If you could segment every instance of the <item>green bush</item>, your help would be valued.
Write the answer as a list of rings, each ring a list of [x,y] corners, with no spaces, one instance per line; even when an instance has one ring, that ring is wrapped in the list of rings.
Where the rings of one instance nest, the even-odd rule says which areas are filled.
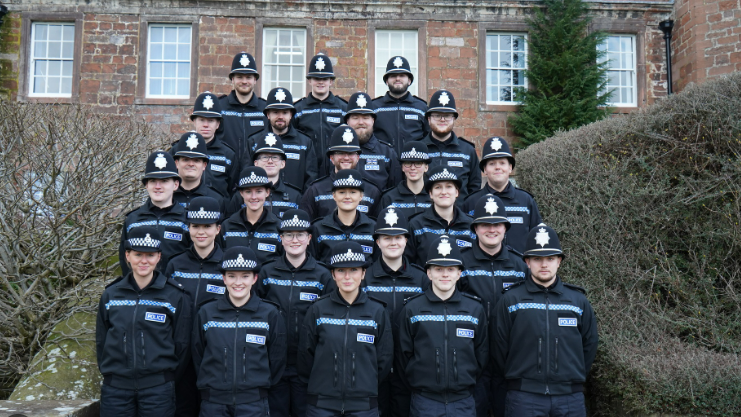
[[[560,234],[567,256],[562,273],[566,281],[585,286],[598,315],[601,343],[589,386],[589,399],[593,415],[619,415],[623,413],[665,413],[703,415],[736,415],[741,409],[741,287],[741,211],[739,205],[741,186],[741,72],[728,77],[696,86],[631,115],[609,119],[559,134],[544,142],[532,146],[518,155],[519,182],[536,195],[544,217]]]

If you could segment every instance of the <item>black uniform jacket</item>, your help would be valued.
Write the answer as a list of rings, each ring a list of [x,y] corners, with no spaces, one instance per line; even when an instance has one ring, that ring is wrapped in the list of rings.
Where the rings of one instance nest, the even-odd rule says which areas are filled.
[[[324,265],[317,261],[308,253],[305,262],[295,269],[286,259],[285,255],[265,265],[261,268],[257,284],[257,293],[260,297],[273,302],[280,306],[282,316],[285,321],[287,334],[288,365],[295,365],[298,347],[300,329],[307,311],[314,300],[330,292],[336,288],[330,272]]]
[[[440,165],[444,166],[457,175],[462,182],[462,184],[457,201],[462,204],[468,195],[480,190],[482,177],[479,165],[479,159],[474,144],[456,136],[455,132],[451,132],[451,136],[448,140],[441,142],[435,139],[429,134],[421,141],[427,145],[429,150],[428,154],[431,159],[430,168]]]
[[[286,158],[286,163],[285,168],[281,172],[283,180],[298,187],[304,191],[308,185],[318,177],[319,158],[324,157],[317,153],[315,145],[308,136],[299,131],[290,124],[288,130],[284,135],[275,135],[281,138]],[[248,167],[254,164],[253,152],[256,150],[256,141],[265,135],[269,132],[273,132],[272,127],[268,126],[264,131],[259,132],[248,139],[248,148],[246,154],[239,159]]]
[[[419,140],[428,134],[430,130],[425,114],[428,107],[426,102],[408,92],[401,99],[394,99],[388,92],[383,96],[377,97],[372,102],[376,108],[375,112],[377,117],[374,126],[374,133],[379,139],[391,144],[397,154],[401,153],[403,144],[410,141]]]
[[[243,104],[239,101],[234,90],[227,95],[222,95],[219,99],[222,117],[220,133],[216,133],[237,153],[235,154],[239,156],[243,155],[247,143],[247,139],[252,135],[261,131],[269,124],[263,112],[267,102],[253,93],[252,97],[247,103]]]
[[[101,297],[98,309],[96,329],[96,349],[98,366],[106,384],[122,389],[135,390],[157,386],[176,379],[184,369],[190,359],[190,333],[193,320],[190,300],[180,284],[155,271],[150,284],[141,290],[130,273],[119,278],[107,286]]]
[[[355,220],[352,225],[346,226],[340,222],[337,213],[336,209],[324,218],[319,219],[313,223],[311,232],[312,236],[311,248],[316,259],[328,264],[332,248],[340,241],[355,241],[360,243],[367,261],[369,263],[374,251],[374,244],[373,233],[375,229],[375,222],[361,212],[357,212]]]
[[[397,359],[401,370],[412,391],[431,399],[446,403],[466,398],[471,395],[477,380],[487,363],[489,354],[488,329],[484,310],[477,298],[456,290],[450,298],[443,301],[429,288],[424,293],[408,300],[401,313],[400,330]]]
[[[326,152],[332,132],[343,123],[344,118],[347,107],[347,102],[341,98],[330,93],[325,100],[318,100],[310,93],[305,97],[294,103],[296,112],[292,120],[293,125],[311,139],[315,146],[317,158],[319,157],[320,175],[326,175],[330,164],[326,156]]]
[[[187,210],[192,199],[204,196],[213,198],[220,203],[222,213],[224,212],[225,202],[225,196],[221,194],[211,186],[211,184],[207,177],[204,175],[201,180],[200,184],[196,187],[190,190],[186,190],[180,185],[177,190],[174,191],[173,196],[174,202],[182,206]]]
[[[503,244],[499,254],[491,256],[484,252],[477,242],[470,248],[466,248],[461,252],[464,268],[458,286],[461,291],[474,295],[481,299],[486,312],[488,321],[494,320],[493,314],[498,301],[501,297],[504,289],[511,285],[524,279],[529,274],[527,265],[518,254]]]
[[[559,277],[549,289],[538,285],[529,276],[525,281],[508,287],[496,308],[496,325],[492,327],[492,350],[495,367],[507,380],[507,388],[538,394],[560,395],[583,391],[583,384],[596,355],[598,340],[596,318],[591,306],[581,288],[563,283]]]
[[[304,383],[308,383],[307,402],[320,408],[345,412],[367,410],[377,406],[378,386],[390,370],[393,359],[393,340],[388,316],[382,303],[374,300],[361,291],[353,303],[349,305],[336,290],[314,302],[307,313],[303,325],[300,339],[297,369],[299,376]]]
[[[237,183],[240,167],[236,152],[222,139],[217,135],[211,141],[206,144],[207,149],[206,151],[209,161],[206,170],[206,178],[209,185],[220,194],[224,196],[230,196]],[[173,142],[170,152],[174,157],[176,145],[180,140]]]
[[[193,310],[197,312],[197,306],[208,300],[215,298],[225,292],[225,288],[220,268],[223,253],[218,243],[216,243],[211,253],[205,258],[200,257],[193,246],[184,252],[174,257],[168,265],[165,274],[169,278],[171,278],[181,284],[193,303]]]
[[[409,220],[414,214],[420,213],[426,209],[431,207],[432,205],[429,195],[424,189],[418,194],[413,193],[406,184],[406,180],[402,180],[396,187],[384,191],[379,208],[381,210],[390,207],[396,208],[404,214]]]
[[[398,157],[390,143],[381,141],[373,135],[366,143],[360,145],[362,152],[360,156],[360,160],[357,167],[365,179],[371,182],[380,190],[384,190],[393,186],[401,180],[402,176],[401,167],[398,161]]]
[[[459,248],[470,247],[476,244],[476,235],[469,230],[472,218],[456,207],[453,221],[449,224],[446,220],[439,216],[435,210],[434,205],[410,220],[410,231],[413,231],[413,238],[408,242],[405,254],[410,257],[417,260],[415,263],[422,265],[426,264],[430,244],[441,235],[448,235],[451,239],[451,244],[455,243]]]
[[[309,187],[304,193],[298,208],[306,211],[312,220],[327,216],[335,210],[337,206],[332,193],[332,185],[334,181],[336,173],[333,172],[331,175],[317,179]],[[357,210],[374,218],[378,210],[378,205],[380,201],[380,192],[378,188],[368,181],[364,181],[364,194]]]
[[[222,223],[220,235],[223,249],[227,249],[236,246],[244,246],[252,248],[257,255],[258,263],[262,264],[270,260],[281,256],[283,252],[283,248],[280,242],[279,233],[279,228],[280,220],[269,210],[263,208],[263,213],[257,223],[253,225],[248,222],[246,218],[246,210],[243,209],[234,214]]]
[[[272,211],[278,218],[282,218],[284,212],[291,209],[298,209],[300,200],[302,196],[300,189],[279,179],[278,182],[271,187],[270,194],[264,205]],[[246,206],[240,193],[236,192],[227,204],[225,209],[227,218],[241,209],[244,209]]]
[[[505,205],[505,210],[511,226],[506,234],[504,243],[521,253],[525,251],[525,243],[530,229],[541,223],[542,219],[535,201],[531,194],[524,190],[514,187],[510,182],[501,193],[496,191],[486,183],[482,189],[470,195],[465,201],[462,207],[465,212],[472,215],[476,203],[482,196],[490,193],[499,197]]]
[[[165,209],[160,209],[152,204],[151,199],[147,198],[146,202],[138,208],[126,214],[122,230],[119,248],[119,260],[123,276],[130,272],[125,256],[125,245],[129,232],[136,227],[149,226],[156,228],[159,236],[151,236],[161,241],[161,258],[157,268],[160,271],[165,271],[168,263],[171,258],[187,249],[191,243],[185,210],[180,204],[175,204]]]
[[[247,303],[240,307],[235,307],[227,294],[203,304],[199,310],[193,332],[193,346],[192,353],[197,375],[197,385],[204,400],[220,404],[242,404],[257,401],[267,396],[267,390],[280,380],[285,367],[286,351],[284,324],[278,308],[275,304],[260,299],[253,293]]]

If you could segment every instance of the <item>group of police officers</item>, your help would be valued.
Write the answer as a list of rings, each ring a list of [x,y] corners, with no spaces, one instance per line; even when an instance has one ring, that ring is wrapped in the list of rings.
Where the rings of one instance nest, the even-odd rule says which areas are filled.
[[[360,91],[345,101],[330,92],[335,76],[330,58],[320,53],[310,61],[307,77],[312,92],[295,102],[287,88],[273,88],[264,100],[254,93],[259,75],[254,57],[246,52],[235,55],[229,77],[233,88],[229,95],[199,94],[190,117],[194,129],[182,135],[169,151],[156,151],[148,157],[142,181],[149,197],[144,204],[126,215],[121,235],[120,260],[123,275],[107,286],[100,300],[96,334],[98,367],[104,378],[101,395],[101,416],[246,416],[313,417],[336,416],[586,416],[583,387],[597,348],[596,318],[582,288],[563,282],[556,273],[564,257],[556,231],[543,223],[533,196],[509,182],[516,161],[505,139],[493,136],[484,143],[480,161],[474,145],[452,132],[458,115],[452,92],[439,89],[427,103],[407,92],[414,79],[408,61],[400,55],[390,59],[384,77],[389,92],[375,99]]]

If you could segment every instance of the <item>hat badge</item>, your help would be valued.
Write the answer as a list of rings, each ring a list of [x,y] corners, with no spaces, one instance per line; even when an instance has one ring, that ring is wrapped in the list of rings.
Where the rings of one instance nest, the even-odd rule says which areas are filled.
[[[286,95],[283,89],[278,89],[275,94],[275,99],[280,102],[283,102],[285,99],[286,101]]]
[[[488,198],[484,208],[487,213],[491,215],[494,215],[498,209],[498,205],[497,204],[493,198]]]
[[[352,176],[353,175],[349,175],[347,179],[347,181],[355,181]]]
[[[297,215],[294,215],[294,219],[293,217],[292,221],[298,223],[300,221]]]
[[[398,56],[394,59],[393,64],[394,66],[398,68],[402,66],[403,65],[403,61],[400,56],[399,58]]]
[[[241,253],[237,255],[239,256],[238,257],[236,261],[237,263],[241,263],[240,264],[245,262],[243,257]]]
[[[346,255],[349,256],[347,257],[351,259],[353,258],[355,254],[352,251],[352,249],[348,249],[348,251]]]
[[[274,134],[272,132],[268,134],[265,139],[265,143],[269,146],[273,146],[276,144],[277,140]]]
[[[253,171],[250,176],[251,179],[256,177],[255,173]]]
[[[442,92],[438,99],[441,105],[446,106],[450,101],[450,99],[447,93],[448,92]]]
[[[205,211],[204,207],[200,207],[199,212],[200,213],[205,213]]]
[[[441,241],[438,246],[437,249],[439,254],[444,257],[448,256],[452,251],[452,247],[447,239],[441,239]]]
[[[240,63],[243,67],[247,67],[249,65],[250,61],[247,55],[245,54],[243,54],[240,59]]]
[[[321,58],[318,58],[315,64],[316,69],[320,70],[318,71],[323,71],[324,67],[325,69],[325,64],[323,58],[319,57]]]
[[[214,106],[214,102],[210,95],[208,95],[204,98],[203,102],[203,106],[206,110],[210,110]]]
[[[536,244],[538,244],[542,247],[549,243],[550,238],[545,228],[540,228],[536,234],[535,238]]]
[[[162,153],[158,153],[156,159],[155,157],[154,163],[155,167],[156,167],[161,170],[165,168],[167,165],[167,161],[163,154]]]
[[[351,129],[347,128],[349,129],[345,129],[345,131],[342,136],[342,140],[348,144],[350,144],[351,143],[353,139],[353,135]]]
[[[152,239],[149,233],[147,233],[144,239],[144,242],[148,244],[152,242]]]
[[[367,101],[365,95],[361,94],[357,97],[356,103],[359,107],[363,108],[367,105]]]
[[[389,209],[384,218],[384,220],[389,226],[393,227],[398,221],[398,216],[393,209]]]
[[[494,138],[491,143],[491,147],[494,151],[498,151],[502,148],[502,144],[499,138]]]
[[[193,150],[193,149],[197,148],[198,144],[197,136],[195,134],[191,134],[187,139],[186,141],[186,145],[189,149]]]

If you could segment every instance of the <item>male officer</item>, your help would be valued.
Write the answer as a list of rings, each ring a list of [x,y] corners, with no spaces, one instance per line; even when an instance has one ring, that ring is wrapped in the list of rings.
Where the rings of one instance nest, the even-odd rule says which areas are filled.
[[[400,182],[396,187],[385,191],[381,199],[380,207],[394,207],[404,214],[408,218],[429,208],[432,204],[428,194],[425,189],[424,176],[428,169],[430,159],[427,146],[423,143],[418,141],[412,141],[404,144],[400,158],[401,166],[405,179]]]
[[[347,125],[342,125],[333,132],[330,145],[326,152],[334,167],[330,175],[320,178],[313,182],[305,192],[300,203],[299,207],[307,212],[313,220],[331,214],[336,207],[332,191],[337,173],[341,170],[349,169],[356,170],[360,158],[361,150],[356,132]],[[357,209],[374,218],[380,199],[380,192],[376,186],[367,181],[363,181],[363,196]]]
[[[318,161],[315,146],[310,138],[292,126],[291,120],[296,111],[293,104],[292,96],[289,90],[280,87],[272,89],[268,94],[264,111],[269,123],[266,129],[251,136],[248,140],[248,150],[239,158],[244,164],[255,159],[250,155],[255,149],[256,143],[260,138],[264,138],[267,133],[272,133],[281,138],[284,147],[286,159],[286,169],[284,173],[283,180],[295,186],[305,190],[309,183],[317,178],[318,172]]]
[[[394,339],[398,341],[399,315],[406,298],[423,292],[423,288],[428,287],[429,281],[423,269],[410,261],[404,254],[407,242],[410,236],[408,222],[403,213],[396,208],[386,208],[380,212],[373,237],[377,246],[381,250],[381,255],[369,268],[365,281],[364,291],[379,300],[385,303],[391,322]],[[411,394],[399,375],[400,370],[392,367],[391,374],[379,385],[379,407],[383,416],[408,416]]]
[[[353,94],[350,98],[345,117],[345,123],[355,130],[362,150],[360,157],[362,161],[358,167],[365,179],[373,183],[380,190],[384,190],[397,184],[401,176],[401,170],[397,158],[397,154],[391,147],[389,143],[378,140],[373,133],[374,124],[376,117],[370,98],[367,94],[360,92]]]
[[[330,90],[335,79],[332,63],[329,57],[321,53],[311,58],[306,77],[312,91],[305,97],[295,103],[296,112],[293,121],[295,127],[312,139],[315,147],[316,155],[322,158],[319,165],[320,175],[328,175],[330,166],[324,157],[332,132],[342,123],[347,104],[343,99],[332,94]]]
[[[205,176],[205,171],[208,164],[208,160],[206,144],[203,136],[195,132],[188,132],[183,134],[172,150],[174,160],[177,167],[181,182],[178,188],[174,193],[173,197],[174,201],[187,209],[192,199],[202,196],[207,196],[213,198],[222,206],[225,197],[210,186],[210,179]]]
[[[260,75],[257,70],[256,62],[252,55],[243,51],[233,58],[229,77],[233,90],[227,95],[222,95],[219,99],[222,117],[223,131],[220,136],[239,156],[243,154],[247,141],[250,136],[263,130],[268,123],[263,112],[266,101],[255,94],[255,87]]]
[[[378,97],[372,101],[376,109],[377,119],[373,131],[380,140],[391,143],[397,154],[401,153],[403,144],[409,141],[419,140],[428,134],[429,128],[425,115],[427,108],[426,102],[407,91],[414,80],[410,65],[407,59],[401,56],[394,56],[388,62],[383,79],[390,90],[383,96]]]
[[[257,294],[262,298],[274,302],[279,305],[286,323],[288,356],[286,368],[280,381],[269,389],[269,398],[271,413],[273,417],[305,416],[306,387],[298,377],[296,367],[300,327],[311,304],[319,297],[332,291],[335,287],[330,271],[310,255],[307,250],[312,238],[310,231],[311,226],[308,214],[302,210],[293,209],[286,211],[280,225],[281,239],[285,254],[273,262],[266,263],[261,270],[258,280]]]
[[[504,289],[511,285],[524,279],[527,272],[527,266],[518,253],[503,244],[505,234],[510,227],[502,201],[496,196],[489,194],[481,197],[475,206],[471,231],[476,234],[477,240],[473,246],[462,251],[462,257],[465,268],[459,282],[460,289],[481,299],[489,322],[496,320],[493,314]],[[477,416],[482,417],[488,416],[488,410],[493,409],[496,417],[504,416],[504,402],[506,391],[503,375],[492,375],[491,366],[487,368],[477,382],[475,395],[477,412]]]
[[[492,325],[492,358],[498,371],[505,376],[508,390],[506,397],[506,416],[544,416],[562,417],[586,416],[583,389],[583,385],[596,355],[598,338],[595,314],[582,288],[563,282],[556,273],[564,257],[558,236],[553,229],[541,223],[530,231],[527,237],[524,255],[530,271],[528,278],[507,288],[496,308],[496,325]]]
[[[179,187],[180,179],[173,159],[168,152],[160,150],[152,153],[147,159],[145,173],[142,182],[148,193],[149,197],[142,206],[126,214],[121,234],[121,239],[119,249],[119,261],[123,276],[131,271],[126,261],[125,250],[130,233],[137,228],[147,226],[154,226],[157,232],[151,237],[162,241],[159,250],[161,254],[158,265],[158,271],[164,271],[170,259],[190,246],[185,208],[178,204],[174,204],[173,193]]]
[[[450,236],[443,235],[431,242],[427,258],[426,269],[431,285],[425,292],[408,300],[402,311],[397,358],[397,362],[413,392],[411,402],[410,417],[440,416],[445,417],[473,416],[475,412],[475,402],[471,393],[488,360],[488,332],[486,316],[478,298],[458,291],[455,287],[463,268],[460,252]]]
[[[422,140],[428,147],[429,155],[432,160],[432,166],[444,166],[456,174],[463,184],[460,190],[459,203],[462,204],[466,196],[477,191],[481,188],[481,175],[478,158],[474,144],[456,136],[453,130],[458,115],[453,94],[446,90],[437,90],[430,99],[430,106],[425,115],[430,125],[431,132]]]
[[[532,195],[527,192],[512,185],[509,180],[511,172],[515,166],[515,159],[511,153],[509,145],[502,137],[492,137],[486,141],[482,151],[482,158],[479,166],[488,180],[482,189],[468,196],[462,207],[466,213],[471,214],[478,199],[484,194],[494,194],[503,201],[511,227],[507,232],[505,243],[520,253],[524,251],[526,237],[531,229],[542,221],[537,205]]]

